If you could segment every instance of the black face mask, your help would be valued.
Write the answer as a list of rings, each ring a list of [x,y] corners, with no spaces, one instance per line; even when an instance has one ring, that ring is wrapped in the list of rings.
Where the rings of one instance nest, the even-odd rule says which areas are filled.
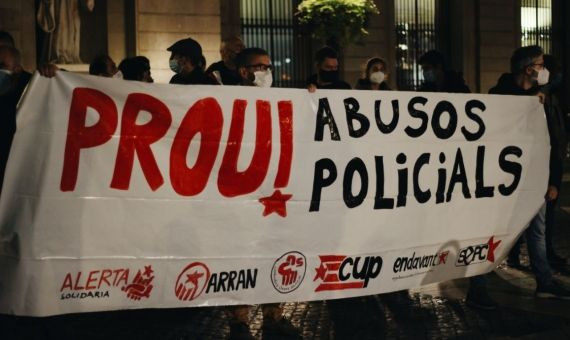
[[[339,71],[337,70],[333,71],[329,71],[319,70],[319,75],[320,81],[327,83],[333,83],[339,80]]]

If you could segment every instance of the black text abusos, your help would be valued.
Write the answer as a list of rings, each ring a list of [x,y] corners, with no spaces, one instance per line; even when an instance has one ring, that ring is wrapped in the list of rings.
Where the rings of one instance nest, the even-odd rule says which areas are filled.
[[[466,170],[462,148],[457,148],[453,156],[441,152],[436,156],[428,152],[420,154],[416,159],[408,160],[408,156],[402,152],[398,154],[395,160],[398,165],[397,174],[398,194],[385,197],[385,184],[384,157],[380,155],[374,156],[374,169],[367,168],[362,158],[354,157],[344,165],[344,171],[338,184],[342,187],[342,198],[347,208],[354,208],[360,206],[368,195],[371,175],[376,177],[373,209],[392,209],[406,206],[408,197],[413,196],[418,203],[423,204],[434,198],[437,205],[452,200],[454,189],[460,185],[464,199],[489,197],[493,197],[496,189],[503,196],[511,195],[517,188],[521,178],[522,166],[518,161],[523,155],[522,149],[514,145],[508,145],[503,147],[496,161],[501,170],[510,175],[509,183],[504,183],[494,186],[486,185],[484,179],[485,145],[478,145],[475,158],[468,163],[475,163],[475,169]],[[436,104],[431,115],[423,110],[428,101],[425,97],[417,96],[411,98],[407,105],[407,113],[418,122],[417,127],[409,125],[402,130],[412,139],[422,136],[430,127],[436,137],[442,140],[448,139],[459,131],[468,142],[478,141],[484,134],[485,126],[483,119],[475,111],[483,112],[486,108],[483,102],[476,100],[468,100],[462,110],[457,110],[451,102],[443,100]],[[335,184],[339,175],[338,165],[330,158],[323,158],[315,162],[313,186],[310,211],[319,211],[322,193],[324,189]],[[372,130],[370,119],[359,111],[361,107],[355,98],[345,98],[344,109],[348,130],[348,136],[352,138],[361,138]],[[323,140],[325,130],[329,132],[331,141],[341,141],[341,135],[327,98],[320,98],[316,120],[314,140],[318,142]],[[399,100],[392,100],[392,117],[389,123],[382,120],[381,113],[381,100],[375,100],[374,105],[376,127],[381,134],[390,134],[395,130],[400,120]],[[430,185],[420,182],[420,174],[430,168],[437,161],[437,183]],[[458,112],[461,112],[478,127],[471,132],[464,126],[458,127]],[[449,116],[445,125],[443,122],[443,116]]]

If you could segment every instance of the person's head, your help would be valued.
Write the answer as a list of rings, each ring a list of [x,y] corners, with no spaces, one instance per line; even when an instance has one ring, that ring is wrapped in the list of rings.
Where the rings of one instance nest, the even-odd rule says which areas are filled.
[[[379,84],[388,79],[388,69],[386,61],[383,58],[375,57],[368,60],[366,64],[365,70],[363,76],[364,79],[368,80],[372,83]]]
[[[254,48],[245,48],[236,56],[236,66],[239,74],[242,79],[242,84],[245,85],[264,87],[271,87],[272,83],[272,67],[269,54],[264,49],[252,47]]]
[[[191,38],[188,38],[177,41],[166,50],[171,52],[170,60],[169,62],[170,68],[173,72],[186,74],[191,72],[196,69],[200,69],[203,61],[202,49],[200,44],[195,40]]]
[[[337,81],[339,78],[339,68],[338,55],[337,51],[327,45],[317,51],[315,55],[315,59],[318,76],[318,81],[322,83],[331,83]]]
[[[233,68],[235,67],[235,62],[236,56],[246,47],[240,37],[232,36],[222,41],[220,49],[220,54],[222,59],[226,66]]]
[[[15,47],[15,43],[14,39],[10,33],[6,31],[0,31],[0,46],[6,46]]]
[[[0,96],[8,92],[13,88],[14,84],[14,74],[18,73],[21,69],[20,62],[21,57],[19,51],[13,47],[4,45],[5,46],[0,46]]]
[[[523,82],[533,83],[538,83],[538,85],[543,85],[547,83],[549,76],[548,71],[545,67],[543,50],[540,46],[535,45],[531,46],[527,46],[516,49],[513,54],[510,61],[511,73],[520,77]]]
[[[150,74],[150,66],[146,57],[134,57],[132,58],[127,58],[120,62],[119,67],[118,67],[122,74],[124,80],[130,80],[146,82],[154,82]]]
[[[110,77],[119,76],[117,67],[115,63],[111,57],[107,55],[100,55],[95,57],[89,66],[89,74],[99,76],[106,77]]]
[[[446,68],[445,59],[442,53],[438,51],[434,50],[430,50],[421,56],[418,62],[421,66],[425,82],[434,83],[439,80],[443,79],[445,70]]]
[[[143,76],[141,81],[153,83],[154,81],[151,75],[151,72],[150,61],[147,57],[143,56],[135,56],[133,59],[140,63],[144,65],[145,71],[143,72]]]

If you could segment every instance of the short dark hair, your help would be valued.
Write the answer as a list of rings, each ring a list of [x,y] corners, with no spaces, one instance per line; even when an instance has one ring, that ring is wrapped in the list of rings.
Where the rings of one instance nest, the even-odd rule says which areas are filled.
[[[530,46],[520,47],[514,51],[512,56],[510,62],[511,73],[515,74],[519,74],[524,72],[527,66],[529,66],[533,63],[533,59],[537,58],[544,53],[541,47],[537,45],[532,45]]]
[[[3,31],[0,31],[0,44],[3,45],[7,45],[13,47],[15,47],[15,41],[13,37],[9,32],[5,31],[1,30]]]
[[[319,64],[323,62],[326,58],[334,59],[338,59],[338,54],[336,50],[331,47],[327,46],[324,46],[317,51],[315,55],[315,61]]]
[[[151,66],[142,59],[146,57],[134,57],[132,58],[127,58],[122,61],[121,62],[118,67],[121,72],[123,76],[123,79],[128,80],[134,80],[138,81],[142,80],[144,76],[144,72],[149,71]]]
[[[16,65],[20,65],[21,61],[21,55],[19,51],[19,50],[12,46],[6,45],[0,45],[0,54],[7,53],[13,58]],[[3,62],[1,60],[0,63],[0,68],[5,66]]]
[[[262,56],[269,55],[267,51],[261,48],[253,47],[249,48],[246,48],[241,51],[236,57],[236,62],[235,60],[236,65],[238,68],[245,67],[249,66],[253,57],[258,56]]]
[[[436,66],[441,65],[441,66],[444,70],[446,67],[445,59],[444,55],[440,52],[436,50],[429,50],[421,56],[418,62],[420,65],[427,64],[435,67]]]
[[[107,61],[112,60],[109,55],[103,54],[95,57],[89,66],[89,74],[92,75],[101,75],[106,73],[107,71]]]

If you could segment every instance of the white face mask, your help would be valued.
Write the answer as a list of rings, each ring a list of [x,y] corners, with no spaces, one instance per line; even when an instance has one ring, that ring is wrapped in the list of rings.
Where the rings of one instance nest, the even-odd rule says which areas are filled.
[[[123,79],[123,75],[121,71],[120,70],[116,72],[112,77],[112,78],[119,79]]]
[[[378,71],[370,74],[369,79],[371,83],[377,84],[381,84],[384,80],[385,79],[385,75],[382,71]]]
[[[537,81],[538,85],[544,85],[548,83],[549,77],[549,72],[547,68],[543,67],[540,71],[538,71]]]
[[[267,71],[258,71],[254,72],[254,77],[255,77],[253,82],[256,86],[261,87],[269,88],[272,84],[272,74],[270,70],[265,70]]]

